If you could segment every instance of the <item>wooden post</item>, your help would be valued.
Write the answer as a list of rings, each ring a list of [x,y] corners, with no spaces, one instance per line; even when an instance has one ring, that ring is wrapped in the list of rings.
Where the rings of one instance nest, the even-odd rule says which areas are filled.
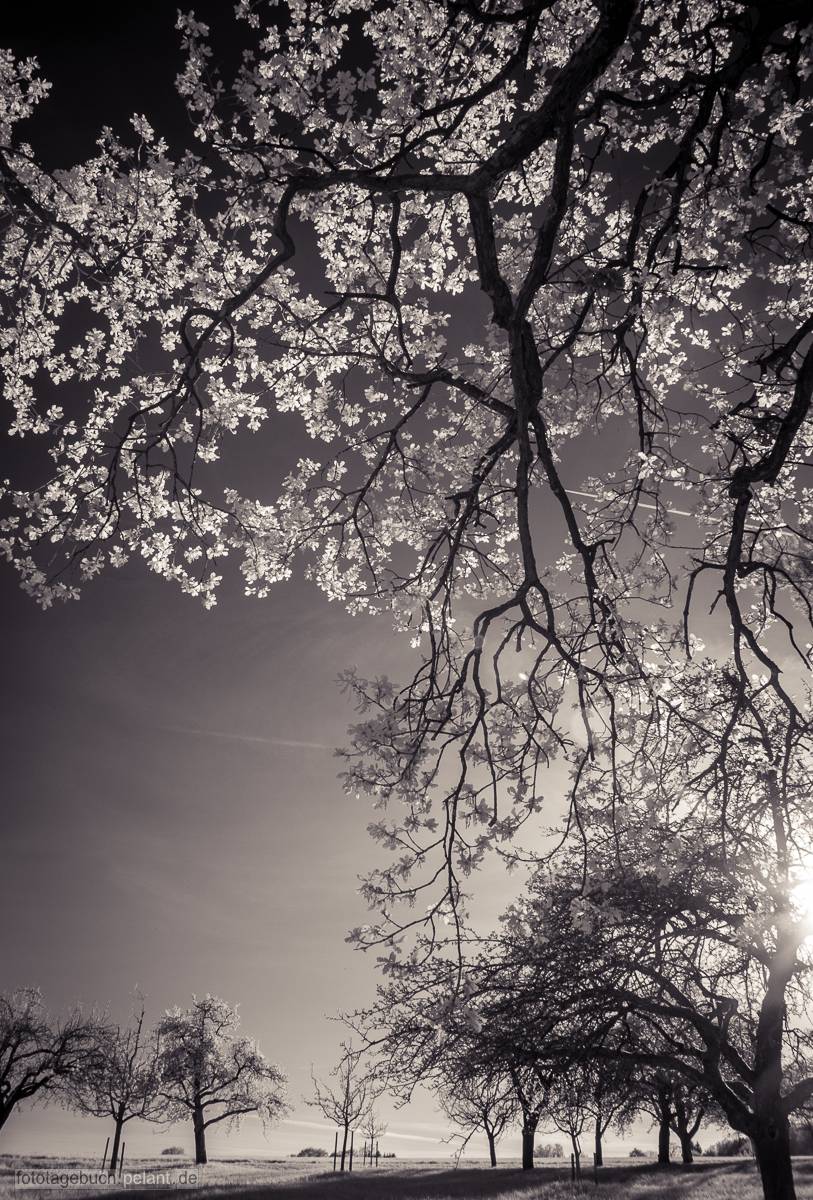
[[[102,1171],[105,1168],[109,1146],[110,1140],[108,1135],[106,1142],[102,1162],[101,1167]]]
[[[353,1166],[354,1142],[354,1132],[355,1131],[351,1130],[351,1137],[349,1155],[349,1172],[352,1172]]]
[[[379,1143],[376,1139],[376,1166],[378,1166],[380,1154],[379,1147]]]
[[[335,1134],[334,1144],[333,1159],[333,1171],[335,1172],[337,1167],[338,1145],[338,1129]]]
[[[125,1142],[122,1142],[122,1146],[119,1161],[119,1179],[121,1179],[125,1154],[126,1144]]]

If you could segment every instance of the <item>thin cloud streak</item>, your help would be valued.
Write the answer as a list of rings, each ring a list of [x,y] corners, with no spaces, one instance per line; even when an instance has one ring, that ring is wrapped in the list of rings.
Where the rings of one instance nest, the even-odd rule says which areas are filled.
[[[388,1129],[385,1137],[406,1140],[422,1141],[436,1143],[441,1143],[443,1139],[440,1137],[431,1137],[423,1135],[401,1133]],[[280,1124],[297,1126],[321,1130],[333,1130],[334,1126],[321,1122],[316,1122],[298,1119],[285,1119]]]
[[[328,751],[332,751],[334,747],[320,742],[252,735],[234,732],[177,726],[164,726],[167,732],[183,734],[200,737],[209,737],[241,743],[259,744],[298,749],[310,749]]]

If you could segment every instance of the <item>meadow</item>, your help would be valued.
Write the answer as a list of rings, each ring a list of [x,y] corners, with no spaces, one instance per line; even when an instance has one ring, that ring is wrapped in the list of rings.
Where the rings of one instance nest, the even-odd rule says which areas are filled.
[[[134,1190],[147,1191],[153,1200],[192,1200],[205,1192],[207,1200],[222,1196],[240,1200],[481,1200],[563,1200],[579,1196],[597,1196],[609,1200],[760,1200],[762,1192],[752,1160],[710,1159],[688,1168],[676,1165],[663,1171],[651,1162],[633,1165],[623,1160],[612,1161],[599,1172],[598,1186],[591,1177],[573,1185],[568,1165],[562,1163],[539,1166],[533,1173],[522,1172],[517,1161],[509,1160],[495,1170],[476,1162],[455,1167],[440,1161],[390,1161],[375,1169],[357,1169],[351,1174],[334,1173],[324,1159],[220,1160],[200,1169],[180,1160],[137,1160],[131,1164],[132,1171],[197,1171],[196,1185],[170,1189],[125,1187],[117,1182],[107,1187],[70,1190],[74,1200],[103,1195],[121,1197]],[[14,1191],[15,1170],[47,1168],[66,1172],[96,1167],[92,1160],[0,1156],[0,1200],[10,1200],[14,1195],[34,1200],[53,1197],[60,1189]],[[798,1200],[813,1200],[813,1158],[795,1160]]]

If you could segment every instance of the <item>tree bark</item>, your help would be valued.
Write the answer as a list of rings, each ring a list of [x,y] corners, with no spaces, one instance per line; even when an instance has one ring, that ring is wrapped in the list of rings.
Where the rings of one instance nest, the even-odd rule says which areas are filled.
[[[601,1119],[600,1116],[596,1118],[595,1131],[595,1164],[599,1167],[603,1167],[603,1155],[602,1132]]]
[[[682,1162],[687,1165],[693,1163],[692,1137],[685,1131],[680,1129],[678,1137],[680,1141]]]
[[[751,1138],[760,1174],[765,1200],[796,1200],[796,1195],[793,1177],[790,1149],[790,1135],[788,1119],[779,1111],[774,1117],[760,1121],[757,1134]]]
[[[659,1123],[658,1150],[658,1165],[670,1165],[670,1128],[668,1119],[662,1116]]]
[[[581,1151],[579,1140],[577,1135],[570,1133],[576,1176],[577,1180],[581,1178],[580,1155]]]
[[[115,1128],[112,1149],[108,1168],[110,1173],[114,1173],[118,1164],[122,1130],[124,1122],[124,1111],[122,1105],[118,1110],[115,1117]]]
[[[197,1165],[204,1165],[208,1162],[207,1157],[205,1138],[205,1128],[202,1105],[196,1099],[193,1111],[193,1122],[195,1145],[195,1160]]]
[[[535,1125],[532,1128],[525,1124],[522,1131],[522,1170],[529,1170],[534,1168],[534,1151]]]
[[[798,946],[794,938],[784,929],[778,940],[775,962],[769,975],[768,984],[761,1006],[757,1028],[754,1061],[754,1121],[750,1134],[761,1178],[765,1200],[796,1200],[790,1149],[790,1125],[781,1101],[783,1032],[785,1015],[785,991],[792,972],[791,968]]]
[[[346,1159],[348,1135],[348,1125],[343,1125],[343,1138],[340,1163],[340,1172],[344,1172],[346,1168]]]
[[[486,1129],[487,1138],[488,1140],[490,1163],[491,1167],[497,1167],[496,1146],[496,1140],[494,1134],[491,1130]]]

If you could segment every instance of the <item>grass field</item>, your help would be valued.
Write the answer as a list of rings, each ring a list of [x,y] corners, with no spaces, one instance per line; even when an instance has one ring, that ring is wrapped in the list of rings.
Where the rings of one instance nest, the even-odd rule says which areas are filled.
[[[604,1200],[759,1200],[761,1192],[754,1165],[750,1160],[705,1160],[690,1168],[675,1166],[663,1172],[650,1163],[634,1166],[625,1161],[613,1161],[599,1173],[599,1187],[590,1179],[573,1186],[567,1166],[547,1164],[528,1174],[512,1161],[492,1171],[486,1166],[467,1164],[456,1169],[442,1162],[390,1162],[375,1169],[354,1170],[353,1175],[335,1173],[321,1159],[249,1160],[218,1161],[202,1169],[176,1160],[140,1160],[129,1165],[132,1171],[197,1170],[196,1186],[170,1189],[138,1187],[154,1200],[191,1200],[205,1192],[206,1200],[221,1196],[239,1200],[480,1200],[561,1200],[577,1196],[595,1196]],[[54,1197],[59,1189],[15,1191],[14,1172],[21,1169],[48,1169],[66,1172],[98,1165],[86,1159],[20,1158],[0,1155],[0,1200],[10,1200],[15,1194],[23,1200]],[[813,1200],[813,1159],[795,1160],[799,1200]],[[124,1196],[136,1189],[113,1184],[102,1188],[71,1190],[70,1197]]]

